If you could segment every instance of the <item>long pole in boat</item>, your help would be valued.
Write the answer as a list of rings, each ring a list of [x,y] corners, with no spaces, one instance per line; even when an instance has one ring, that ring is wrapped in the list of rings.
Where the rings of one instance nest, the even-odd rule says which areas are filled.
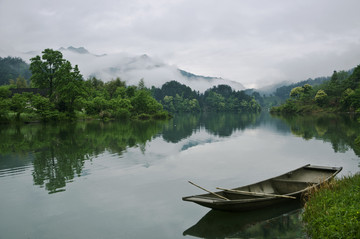
[[[218,197],[225,200],[230,201],[229,199],[216,193],[210,191],[190,181],[188,181],[189,183],[205,191]]]
[[[249,195],[260,196],[277,197],[293,199],[296,199],[296,197],[284,195],[271,194],[265,193],[261,193],[245,191],[236,190],[232,189],[228,189],[217,187],[217,189],[224,190],[230,192],[241,194]]]

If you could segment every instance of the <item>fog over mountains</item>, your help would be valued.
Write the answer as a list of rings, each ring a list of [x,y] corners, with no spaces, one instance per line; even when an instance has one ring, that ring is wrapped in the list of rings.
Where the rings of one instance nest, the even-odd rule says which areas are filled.
[[[212,87],[221,84],[226,84],[230,86],[235,90],[242,90],[246,88],[240,83],[222,78],[197,75],[180,69],[175,66],[164,63],[161,59],[151,57],[145,54],[141,55],[134,55],[127,53],[105,54],[98,55],[90,52],[84,47],[74,48],[76,47],[71,47],[65,48],[63,47],[57,50],[62,52],[64,58],[68,60],[74,65],[78,65],[80,70],[86,80],[90,76],[94,76],[106,82],[107,81],[120,77],[128,85],[137,85],[142,78],[146,86],[149,87],[153,86],[160,87],[165,83],[174,80],[186,85],[197,91],[203,92]],[[41,52],[33,52],[27,52],[27,57],[23,57],[25,61],[36,55],[41,55]]]

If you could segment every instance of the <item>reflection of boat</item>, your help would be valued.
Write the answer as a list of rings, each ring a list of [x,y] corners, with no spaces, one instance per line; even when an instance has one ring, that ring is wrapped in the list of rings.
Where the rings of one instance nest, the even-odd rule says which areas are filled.
[[[302,167],[279,176],[253,184],[232,189],[228,189],[213,193],[184,197],[183,200],[193,202],[203,206],[219,210],[234,211],[255,210],[253,209],[261,208],[296,199],[300,199],[303,193],[331,179],[342,170],[342,167],[332,167],[314,166],[309,164]]]
[[[210,211],[194,225],[183,232],[184,235],[189,235],[202,238],[224,238],[245,233],[250,233],[246,231],[256,223],[268,223],[270,222],[280,224],[276,226],[272,224],[272,226],[275,231],[280,226],[284,232],[285,231],[284,224],[288,223],[284,219],[284,217],[288,217],[291,213],[298,213],[302,205],[299,201],[294,200],[287,203],[272,207],[268,207],[264,209],[234,213],[215,210]],[[296,230],[296,228],[287,228],[287,230]]]

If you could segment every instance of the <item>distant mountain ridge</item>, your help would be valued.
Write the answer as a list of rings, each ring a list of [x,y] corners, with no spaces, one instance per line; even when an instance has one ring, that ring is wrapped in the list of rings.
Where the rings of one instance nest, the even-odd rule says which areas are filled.
[[[70,46],[66,48],[63,47],[59,48],[59,51],[63,52],[66,51],[70,51],[74,53],[83,54],[91,54],[86,48],[82,47],[78,47],[78,48],[71,46]],[[100,57],[102,56],[106,56],[106,54],[99,55],[93,54],[92,55]]]
[[[91,76],[99,78],[104,81],[108,81],[119,77],[129,85],[137,85],[141,78],[143,79],[146,86],[149,87],[153,86],[160,87],[165,83],[174,80],[186,85],[197,91],[203,92],[211,87],[223,84],[229,85],[235,90],[243,90],[246,88],[240,83],[218,77],[204,76],[194,74],[165,63],[160,59],[151,57],[146,54],[138,55],[133,55],[125,53],[109,54],[105,54],[99,55],[93,54],[84,47],[75,47],[71,46],[66,48],[62,47],[59,49],[63,54],[65,59],[67,59],[74,64],[78,65],[80,70],[86,78]]]

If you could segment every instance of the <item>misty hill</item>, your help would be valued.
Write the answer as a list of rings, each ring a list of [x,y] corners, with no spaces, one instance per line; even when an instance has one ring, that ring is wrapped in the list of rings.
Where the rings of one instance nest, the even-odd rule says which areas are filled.
[[[0,57],[0,85],[10,84],[10,80],[15,80],[19,77],[23,77],[27,80],[29,80],[31,73],[29,69],[29,66],[25,61],[18,57],[6,57],[4,58]]]
[[[141,55],[133,55],[125,53],[109,54],[95,55],[83,47],[76,48],[74,47],[62,48],[58,49],[63,53],[65,59],[69,60],[73,65],[77,64],[84,77],[94,76],[106,82],[119,77],[129,85],[137,85],[140,80],[143,79],[146,87],[152,87],[150,86],[160,87],[167,82],[172,81],[176,81],[186,85],[194,90],[202,92],[214,86],[225,84],[230,86],[236,90],[242,90],[246,88],[241,83],[217,77],[204,76],[198,75],[179,69],[175,66],[169,65],[165,63],[160,59],[151,57],[145,54]]]
[[[314,79],[311,79],[311,78],[307,80],[295,83],[289,85],[285,85],[277,88],[273,93],[276,97],[277,96],[283,100],[289,98],[289,95],[292,89],[296,87],[302,86],[306,84],[308,84],[312,86],[320,85],[327,81],[328,81],[332,78],[329,76],[325,77],[318,77]]]
[[[167,82],[172,81],[176,81],[188,86],[197,91],[202,92],[214,86],[225,84],[230,86],[235,90],[244,90],[245,88],[241,83],[217,77],[205,76],[194,74],[165,63],[160,59],[149,56],[145,54],[141,55],[136,55],[125,53],[103,54],[95,54],[82,47],[75,47],[71,46],[66,48],[62,47],[58,50],[62,52],[64,58],[70,61],[73,65],[77,65],[85,79],[89,77],[95,77],[105,82],[115,79],[119,77],[129,85],[137,85],[142,78],[147,88],[154,86],[160,87]],[[29,63],[31,58],[37,55],[42,55],[41,51],[29,51],[24,53],[19,52],[15,54]],[[26,76],[30,77],[27,72]],[[8,81],[4,80],[3,84]]]
[[[59,51],[64,52],[64,51],[68,51],[79,54],[87,54],[97,56],[99,57],[106,56],[106,54],[99,55],[91,54],[86,48],[82,47],[78,47],[78,48],[71,46],[66,48],[62,47],[59,50]]]
[[[90,52],[86,49],[83,47],[76,48],[71,46],[67,48],[62,47],[58,50],[61,51],[66,51],[66,50],[81,54],[90,54]]]

